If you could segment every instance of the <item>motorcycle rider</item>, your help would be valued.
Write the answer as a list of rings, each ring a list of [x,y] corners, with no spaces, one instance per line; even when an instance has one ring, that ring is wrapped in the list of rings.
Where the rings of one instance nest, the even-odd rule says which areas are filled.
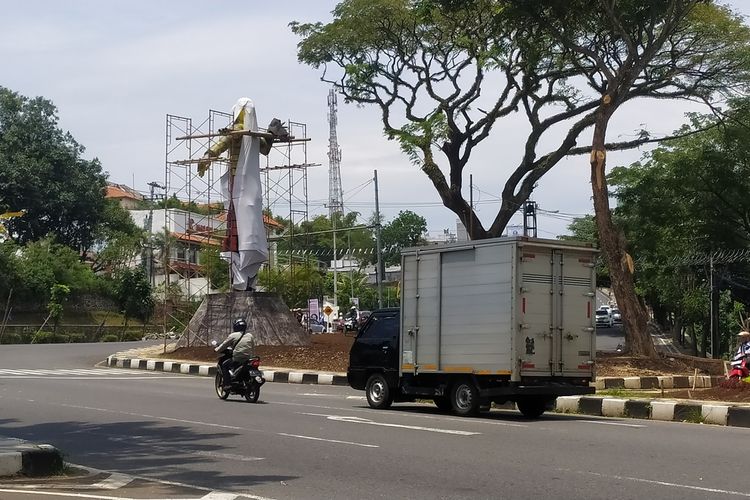
[[[737,335],[740,339],[740,344],[736,353],[732,360],[731,365],[734,366],[739,366],[744,358],[750,355],[750,332],[746,331],[742,331]]]
[[[231,381],[233,377],[230,369],[234,367],[241,366],[246,361],[252,358],[254,355],[255,344],[253,334],[247,331],[247,323],[243,318],[237,318],[233,324],[233,331],[220,345],[215,348],[215,352],[222,353],[229,347],[233,347],[232,358],[224,362],[221,366],[223,381],[223,389],[228,390],[231,386]]]
[[[358,326],[358,312],[356,306],[351,306],[350,310],[349,310],[345,319],[345,322],[351,322],[351,324],[352,328],[356,330]]]

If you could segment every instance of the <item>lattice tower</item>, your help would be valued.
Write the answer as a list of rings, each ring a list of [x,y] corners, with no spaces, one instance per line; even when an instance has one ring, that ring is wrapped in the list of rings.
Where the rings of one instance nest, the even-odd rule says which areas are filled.
[[[328,153],[329,165],[329,216],[336,214],[343,214],[343,192],[341,182],[340,164],[341,158],[341,150],[338,144],[337,137],[337,97],[334,89],[330,89],[328,97],[329,112],[328,116],[329,126],[329,149]]]

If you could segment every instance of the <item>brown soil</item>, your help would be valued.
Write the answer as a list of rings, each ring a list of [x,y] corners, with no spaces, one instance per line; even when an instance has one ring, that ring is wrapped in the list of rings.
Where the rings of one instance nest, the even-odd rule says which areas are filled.
[[[323,334],[311,335],[311,344],[307,346],[268,346],[262,345],[256,347],[256,354],[261,357],[262,365],[295,369],[318,370],[322,371],[345,372],[348,366],[349,353],[354,337],[345,335],[341,333]],[[216,362],[217,356],[212,347],[200,346],[202,347],[184,347],[160,356],[167,358],[211,362]]]
[[[258,346],[255,353],[262,358],[262,365],[294,369],[345,372],[348,366],[348,354],[353,341],[353,336],[346,336],[341,333],[312,335],[310,346]],[[724,375],[723,366],[721,360],[710,360],[685,356],[662,356],[656,359],[642,359],[603,353],[599,353],[597,360],[597,377],[651,376],[664,375],[693,375],[697,368],[700,375]],[[719,387],[707,389],[669,391],[665,396],[671,398],[750,403],[750,384],[741,384],[736,387]],[[206,362],[215,362],[217,357],[211,346],[181,348],[160,356],[171,359],[181,359]]]

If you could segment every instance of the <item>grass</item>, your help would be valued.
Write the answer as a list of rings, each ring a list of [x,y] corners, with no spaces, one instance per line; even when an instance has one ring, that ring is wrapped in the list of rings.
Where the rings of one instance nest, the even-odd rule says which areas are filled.
[[[596,390],[596,396],[604,396],[627,399],[640,398],[650,399],[661,396],[661,391],[655,391],[629,390],[625,389],[607,389],[603,390]]]

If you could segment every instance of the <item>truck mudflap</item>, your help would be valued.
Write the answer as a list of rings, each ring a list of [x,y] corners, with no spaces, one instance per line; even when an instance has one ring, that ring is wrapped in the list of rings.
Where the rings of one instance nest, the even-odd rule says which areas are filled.
[[[583,395],[595,393],[595,388],[581,385],[563,384],[549,384],[537,385],[520,384],[516,385],[510,385],[501,387],[483,388],[478,391],[481,398],[492,398],[500,396],[527,395],[552,396],[554,397],[563,396]]]

